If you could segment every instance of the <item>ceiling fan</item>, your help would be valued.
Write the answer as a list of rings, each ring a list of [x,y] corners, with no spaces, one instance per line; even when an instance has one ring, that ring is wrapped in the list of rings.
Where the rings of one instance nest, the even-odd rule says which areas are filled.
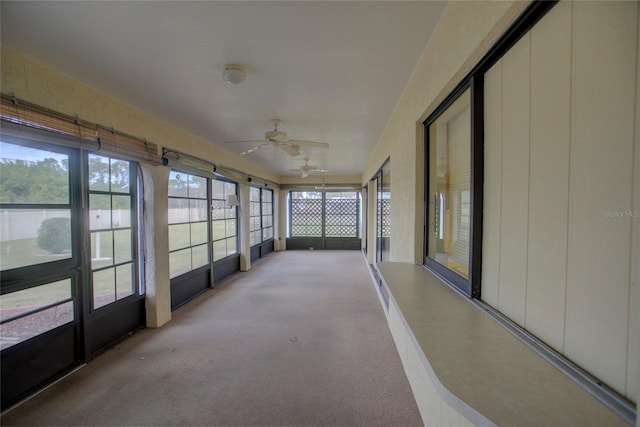
[[[300,168],[296,169],[290,169],[290,171],[292,171],[301,172],[301,176],[302,178],[306,178],[311,174],[327,174],[330,172],[329,171],[322,169],[317,168],[316,166],[310,165],[308,164],[309,158],[305,156],[304,161],[305,163]]]
[[[321,148],[329,148],[329,143],[319,142],[289,139],[289,138],[286,132],[278,130],[281,120],[277,119],[273,119],[274,130],[268,131],[264,134],[264,140],[252,140],[226,141],[226,143],[259,143],[259,145],[238,154],[242,156],[249,154],[267,145],[272,145],[283,150],[288,154],[293,157],[300,155],[300,147],[303,146]]]

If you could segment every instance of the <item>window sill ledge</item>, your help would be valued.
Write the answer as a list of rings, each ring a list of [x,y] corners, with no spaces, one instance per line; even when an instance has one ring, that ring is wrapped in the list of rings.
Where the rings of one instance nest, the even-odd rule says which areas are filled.
[[[383,262],[376,265],[389,296],[388,321],[425,424],[429,425],[465,421],[470,425],[567,426],[627,426],[624,420],[511,334],[473,303],[450,288],[424,267],[407,263]],[[435,391],[441,402],[439,406],[434,406],[433,397]]]

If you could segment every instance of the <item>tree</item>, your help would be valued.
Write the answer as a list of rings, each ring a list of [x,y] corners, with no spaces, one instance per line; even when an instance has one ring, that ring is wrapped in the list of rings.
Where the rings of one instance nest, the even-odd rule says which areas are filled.
[[[21,160],[9,161],[5,160],[0,165],[0,197],[3,203],[56,203],[65,204],[69,202],[69,185],[68,162],[60,162],[52,157],[37,161],[27,161]]]
[[[43,221],[38,231],[37,242],[39,247],[54,254],[58,254],[68,252],[71,250],[71,232],[70,221],[68,218],[58,217],[56,218],[50,218]]]

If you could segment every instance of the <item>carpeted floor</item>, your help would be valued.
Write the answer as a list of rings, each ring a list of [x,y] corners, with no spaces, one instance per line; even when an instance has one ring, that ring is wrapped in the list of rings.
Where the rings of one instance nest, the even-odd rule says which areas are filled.
[[[362,254],[358,251],[288,251],[274,253],[254,264],[250,272],[236,274],[215,290],[207,292],[174,312],[172,321],[161,328],[143,330],[95,359],[86,366],[1,417],[1,425],[108,425],[131,426],[141,425],[234,426],[264,425],[275,426],[418,426],[422,423]]]

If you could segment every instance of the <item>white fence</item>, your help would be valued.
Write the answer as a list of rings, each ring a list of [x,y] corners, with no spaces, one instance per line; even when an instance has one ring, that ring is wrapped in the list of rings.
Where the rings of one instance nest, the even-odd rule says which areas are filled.
[[[2,210],[0,213],[0,241],[10,241],[36,238],[38,234],[38,230],[44,220],[51,218],[71,218],[70,211],[66,210]],[[130,226],[130,210],[91,210],[90,215],[91,229],[106,229],[111,228],[112,223],[117,227],[126,227]]]

